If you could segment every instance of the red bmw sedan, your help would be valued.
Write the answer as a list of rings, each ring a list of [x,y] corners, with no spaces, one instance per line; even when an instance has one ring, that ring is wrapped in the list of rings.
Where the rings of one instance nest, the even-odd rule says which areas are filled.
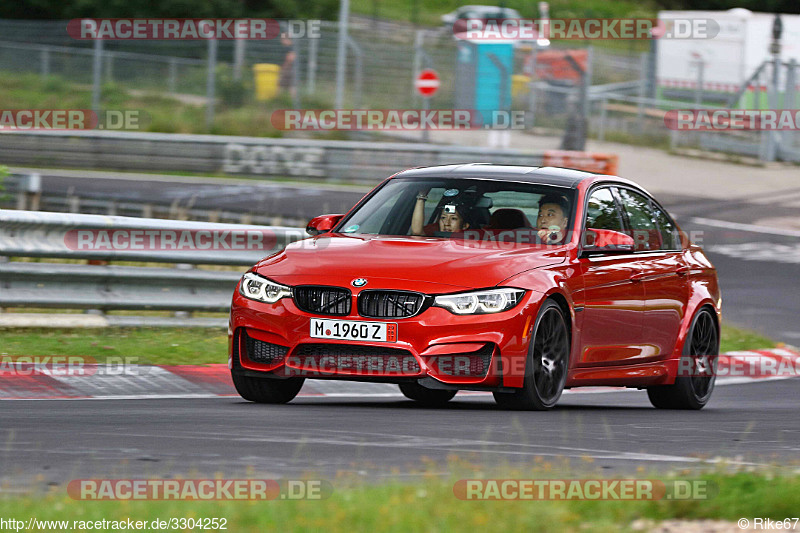
[[[305,378],[395,382],[406,397],[431,406],[447,402],[460,390],[491,391],[500,407],[543,410],[553,408],[565,388],[602,385],[645,389],[655,408],[700,409],[707,403],[713,390],[719,342],[721,298],[715,269],[700,247],[690,242],[664,208],[642,188],[625,179],[567,169],[465,164],[405,170],[385,180],[345,215],[323,215],[310,221],[307,231],[312,235],[259,262],[243,276],[234,293],[231,310],[229,365],[237,391],[248,401],[283,404],[295,398]]]

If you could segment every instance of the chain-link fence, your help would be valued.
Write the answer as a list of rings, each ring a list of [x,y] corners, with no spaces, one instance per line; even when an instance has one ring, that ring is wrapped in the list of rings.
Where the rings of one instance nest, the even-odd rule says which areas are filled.
[[[37,74],[44,80],[60,80],[99,90],[106,83],[130,94],[153,93],[204,106],[237,92],[234,101],[255,103],[254,67],[261,64],[286,65],[289,52],[294,54],[291,71],[281,73],[281,88],[276,88],[281,106],[314,109],[333,108],[337,91],[337,67],[338,23],[321,22],[319,36],[297,38],[288,43],[280,39],[240,41],[222,40],[212,43],[200,40],[124,41],[78,41],[67,36],[66,21],[0,21],[0,75]],[[752,145],[762,142],[760,133],[743,133],[727,138],[737,142],[745,137],[750,144],[746,147],[718,134],[715,141],[699,141],[704,136],[672,131],[665,126],[664,115],[669,109],[759,105],[759,87],[769,85],[767,69],[750,80],[739,98],[735,98],[736,84],[723,90],[704,80],[701,67],[695,85],[673,87],[657,85],[656,53],[639,43],[613,48],[576,42],[542,48],[531,42],[514,42],[510,71],[512,98],[507,108],[526,111],[526,126],[544,134],[561,135],[564,130],[601,139],[665,146],[752,152]],[[423,102],[414,89],[414,79],[422,68],[434,68],[442,82],[436,95],[428,102],[433,109],[465,108],[457,83],[463,79],[460,44],[446,28],[420,30],[404,24],[357,21],[349,26],[343,93],[344,108],[381,109],[422,108]],[[787,64],[781,83],[792,87],[800,77],[794,64]],[[796,149],[800,143],[797,132],[783,134],[783,145]],[[787,93],[780,105],[796,108],[798,91]],[[214,106],[206,114],[206,131],[213,131]],[[100,108],[109,105],[100,94],[97,99]],[[146,98],[136,103],[146,111]],[[564,147],[581,147],[580,141]]]
[[[446,30],[418,30],[398,24],[351,25],[349,32],[345,101],[347,107],[382,108],[401,108],[419,106],[420,102],[413,89],[413,77],[422,68],[435,68],[443,84],[431,103],[436,109],[453,107],[457,62],[457,41]],[[108,41],[102,42],[101,81],[117,83],[126,88],[205,95],[208,46],[204,41]],[[93,42],[72,40],[66,33],[66,21],[18,21],[0,20],[0,71],[10,73],[22,72],[61,76],[67,81],[84,84],[93,82]],[[295,57],[292,76],[302,105],[331,104],[335,90],[338,25],[332,22],[322,22],[318,38],[299,38],[292,41]],[[261,41],[253,40],[238,44],[244,48],[237,62],[236,41],[217,41],[217,65],[242,71],[245,80],[252,77],[252,65],[263,63],[283,65],[287,48],[279,39]],[[640,75],[638,53],[594,51],[594,78],[599,82],[636,80]],[[523,76],[531,51],[530,46],[515,46],[514,74]]]

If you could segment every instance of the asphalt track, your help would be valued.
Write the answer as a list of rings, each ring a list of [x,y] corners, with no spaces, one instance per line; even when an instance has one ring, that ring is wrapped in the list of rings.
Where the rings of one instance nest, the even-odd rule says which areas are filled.
[[[567,393],[553,412],[511,412],[498,409],[489,395],[458,395],[446,408],[426,409],[402,398],[299,398],[290,404],[277,406],[251,404],[236,398],[139,400],[28,400],[0,402],[2,456],[0,483],[9,490],[56,486],[82,478],[202,477],[218,474],[231,478],[248,475],[269,478],[317,475],[329,480],[344,475],[371,482],[388,477],[406,479],[424,472],[450,476],[448,457],[457,456],[489,470],[493,467],[550,463],[561,473],[599,472],[607,476],[622,476],[641,467],[656,471],[702,468],[717,464],[723,457],[735,464],[775,464],[797,468],[800,432],[796,401],[800,380],[791,379],[717,387],[709,405],[702,411],[654,411],[643,392]]]

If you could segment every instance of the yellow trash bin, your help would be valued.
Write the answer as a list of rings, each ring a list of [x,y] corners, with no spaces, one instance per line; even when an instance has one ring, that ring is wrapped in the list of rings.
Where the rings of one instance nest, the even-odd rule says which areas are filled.
[[[528,91],[530,79],[530,77],[526,75],[521,75],[512,75],[512,96],[515,97],[520,94],[524,94]]]
[[[256,100],[263,101],[274,98],[279,92],[280,66],[275,64],[255,64],[253,67],[255,83]]]

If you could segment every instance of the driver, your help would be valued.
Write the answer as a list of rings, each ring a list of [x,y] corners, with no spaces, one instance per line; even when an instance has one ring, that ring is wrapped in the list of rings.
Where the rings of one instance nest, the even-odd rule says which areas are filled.
[[[424,224],[424,209],[427,198],[426,192],[420,191],[416,198],[411,224],[411,235],[420,236],[440,236],[449,236],[453,233],[465,231],[470,228],[469,217],[469,210],[465,203],[454,198],[442,206],[442,209],[437,221],[438,225],[438,231],[434,232],[426,231]]]
[[[538,237],[546,244],[557,244],[562,242],[566,235],[566,230],[568,222],[568,202],[567,198],[559,195],[545,195],[540,199],[536,225]]]

